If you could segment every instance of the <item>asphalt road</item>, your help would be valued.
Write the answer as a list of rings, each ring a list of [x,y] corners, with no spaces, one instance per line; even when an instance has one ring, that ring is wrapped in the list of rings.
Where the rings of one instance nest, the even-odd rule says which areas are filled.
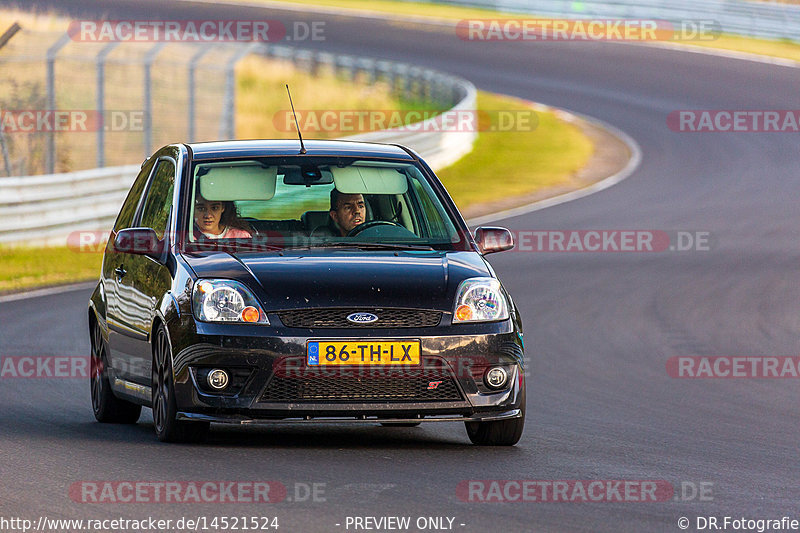
[[[502,221],[516,230],[623,229],[710,231],[710,250],[654,253],[504,253],[491,260],[523,312],[530,369],[527,428],[519,445],[506,449],[472,447],[461,424],[443,424],[410,429],[337,426],[214,430],[207,445],[163,445],[155,441],[149,410],[135,427],[104,426],[93,422],[87,382],[73,379],[0,379],[0,517],[60,518],[278,516],[282,532],[344,532],[347,516],[452,517],[455,531],[679,531],[678,519],[687,516],[696,531],[696,517],[800,518],[798,379],[674,379],[665,370],[672,356],[796,356],[800,319],[799,229],[800,156],[797,133],[676,133],[667,128],[666,115],[677,109],[771,110],[800,108],[800,71],[787,67],[631,45],[574,43],[474,43],[460,41],[450,30],[368,20],[204,4],[162,6],[160,1],[30,0],[26,5],[48,6],[76,17],[217,18],[267,18],[326,21],[326,42],[308,44],[330,50],[408,61],[465,76],[480,88],[531,99],[597,117],[629,133],[642,147],[643,163],[631,177],[608,190],[577,201]],[[290,501],[272,504],[82,504],[70,499],[69,486],[84,480],[278,480],[289,488]],[[455,492],[460,481],[484,479],[573,480],[666,480],[687,500],[652,503],[480,503],[460,501]],[[85,311],[89,291],[80,291],[0,304],[0,355],[78,355],[88,353]],[[297,501],[296,484],[324,483],[317,501]],[[690,497],[701,484],[708,492]]]

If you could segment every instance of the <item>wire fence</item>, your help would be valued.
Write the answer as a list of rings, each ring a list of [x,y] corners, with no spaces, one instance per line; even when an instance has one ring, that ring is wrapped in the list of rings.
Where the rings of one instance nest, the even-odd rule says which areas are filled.
[[[14,35],[0,51],[0,100],[2,141],[6,156],[0,167],[0,174],[19,176],[129,164],[132,151],[144,158],[156,147],[179,139],[208,140],[223,137],[229,132],[233,96],[226,93],[227,65],[243,48],[226,42],[208,46],[190,43],[105,43],[75,42],[65,33],[36,32],[23,29]]]
[[[4,74],[0,81],[0,141],[3,157],[0,163],[0,176],[25,176],[131,164],[139,161],[161,146],[176,141],[194,142],[236,138],[236,87],[235,68],[246,56],[256,54],[290,62],[296,67],[315,75],[324,72],[351,79],[364,79],[368,85],[380,82],[387,85],[395,96],[408,101],[427,102],[437,109],[447,109],[464,99],[468,91],[463,80],[437,72],[405,64],[308,50],[272,43],[98,42],[75,41],[66,33],[39,32],[23,29],[14,34],[0,50],[0,68]]]

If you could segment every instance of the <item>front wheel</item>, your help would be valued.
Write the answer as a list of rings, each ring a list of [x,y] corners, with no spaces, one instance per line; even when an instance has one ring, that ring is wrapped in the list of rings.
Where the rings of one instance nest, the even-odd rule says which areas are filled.
[[[485,446],[513,446],[519,441],[523,432],[525,419],[525,392],[523,388],[521,396],[521,417],[513,419],[496,421],[482,422],[466,422],[465,424],[468,435],[473,444]]]
[[[206,422],[189,422],[177,420],[177,408],[175,396],[171,349],[166,332],[163,326],[159,326],[155,336],[153,355],[152,376],[152,408],[155,431],[158,439],[163,442],[194,442],[204,440],[209,430],[210,424]]]
[[[118,398],[113,394],[108,377],[108,367],[107,348],[99,326],[93,319],[91,329],[91,366],[90,382],[93,413],[97,421],[103,423],[134,424],[138,421],[141,411],[141,406]]]

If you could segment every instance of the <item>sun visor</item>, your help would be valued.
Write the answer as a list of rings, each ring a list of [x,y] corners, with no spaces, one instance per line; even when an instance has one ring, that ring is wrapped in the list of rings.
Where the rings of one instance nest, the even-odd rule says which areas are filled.
[[[337,190],[344,194],[405,194],[407,190],[407,180],[405,175],[399,172],[395,168],[377,167],[371,167],[351,165],[343,168],[331,167],[335,186]]]
[[[264,200],[271,200],[275,195],[277,172],[277,166],[265,167],[258,164],[224,164],[226,165],[200,167],[207,172],[198,178],[199,194],[208,201]]]

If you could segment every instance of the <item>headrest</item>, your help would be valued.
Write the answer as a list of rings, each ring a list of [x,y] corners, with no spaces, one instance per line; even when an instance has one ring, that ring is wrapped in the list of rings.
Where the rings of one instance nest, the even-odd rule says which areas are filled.
[[[307,211],[302,214],[301,219],[304,225],[308,230],[312,230],[318,227],[327,225],[330,219],[329,211]]]

